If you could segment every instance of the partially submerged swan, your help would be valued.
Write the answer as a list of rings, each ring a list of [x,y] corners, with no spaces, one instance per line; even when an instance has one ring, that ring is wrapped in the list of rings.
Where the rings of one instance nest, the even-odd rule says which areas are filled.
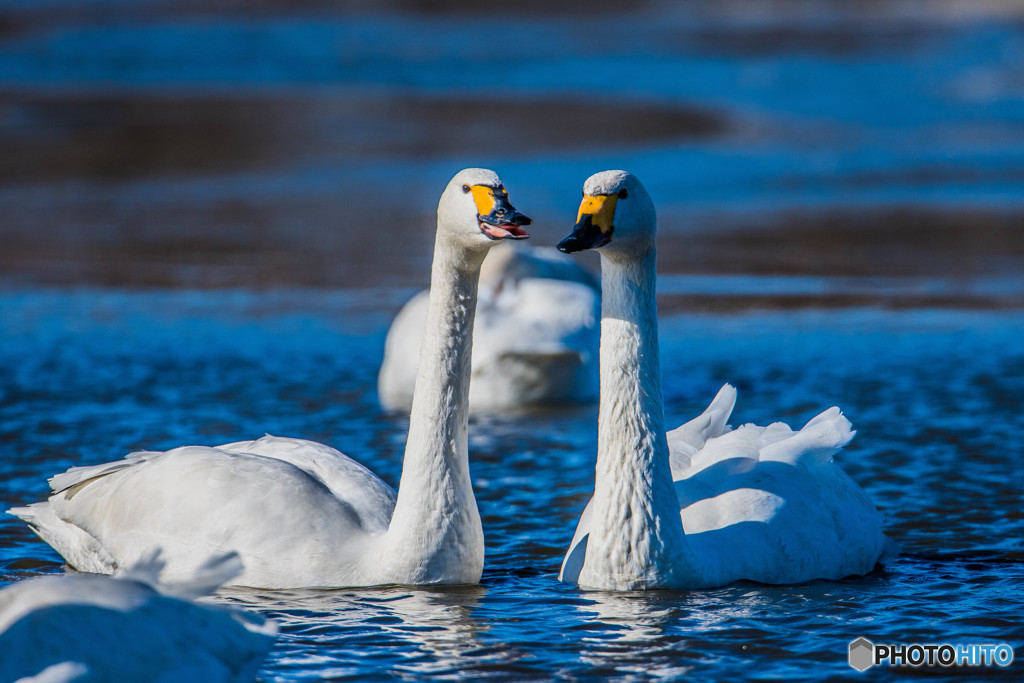
[[[254,679],[266,652],[272,647],[278,629],[275,623],[236,609],[195,604],[191,600],[209,594],[243,570],[237,553],[212,558],[181,584],[169,584],[159,578],[163,565],[156,552],[118,577],[83,574],[39,577],[18,582],[0,590],[0,681],[13,681],[36,675],[38,680],[248,681]]]
[[[780,422],[764,428],[748,424],[732,430],[727,424],[737,395],[727,384],[702,415],[665,435],[655,296],[655,209],[640,181],[624,171],[605,171],[587,179],[575,230],[558,247],[567,253],[599,247],[602,264],[602,322],[600,356],[600,397],[595,492],[583,513],[558,578],[590,588],[613,590],[716,587],[742,579],[771,583],[791,583],[869,573],[892,544],[882,532],[882,517],[862,489],[831,459],[853,436],[850,423],[837,408],[828,409],[796,432]]]
[[[139,452],[120,461],[72,469],[49,480],[54,491],[49,500],[9,511],[23,519],[75,569],[105,574],[136,563],[156,546],[162,548],[170,581],[190,574],[211,552],[238,551],[246,570],[234,584],[270,588],[390,584],[470,584],[480,581],[484,557],[483,534],[468,467],[467,423],[472,335],[479,270],[489,248],[500,240],[528,238],[522,227],[532,222],[513,208],[499,176],[486,169],[465,169],[452,179],[439,200],[430,303],[398,495],[367,468],[329,446],[298,439],[271,437],[213,447],[187,446],[164,452]]]
[[[597,361],[599,337],[600,294],[596,278],[572,260],[551,248],[534,248],[518,243],[505,243],[490,251],[482,267],[473,338],[472,375],[469,399],[471,411],[495,412],[566,403],[589,403],[597,400]],[[388,333],[378,380],[378,391],[382,405],[391,410],[407,409],[411,405],[419,357],[418,353],[426,321],[429,295],[428,289],[417,294],[399,311]]]

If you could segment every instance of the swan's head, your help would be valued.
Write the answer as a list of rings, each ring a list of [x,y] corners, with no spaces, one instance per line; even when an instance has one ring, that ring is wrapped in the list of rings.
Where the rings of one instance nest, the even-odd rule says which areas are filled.
[[[508,194],[499,176],[491,170],[472,168],[458,172],[449,183],[441,197],[438,208],[438,229],[448,239],[469,248],[486,248],[498,241],[506,239],[526,239],[530,235],[521,227],[532,224],[532,220],[519,212],[511,205]]]
[[[599,248],[607,252],[634,253],[648,249],[654,244],[656,229],[656,215],[652,200],[638,179],[627,171],[611,170],[598,173],[588,178],[584,185],[583,198],[573,232],[558,244],[558,249],[566,253]]]

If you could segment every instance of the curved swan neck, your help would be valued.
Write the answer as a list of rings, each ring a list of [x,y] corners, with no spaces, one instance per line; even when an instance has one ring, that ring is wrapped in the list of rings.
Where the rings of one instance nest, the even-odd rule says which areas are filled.
[[[600,358],[601,399],[599,419],[599,458],[602,444],[608,445],[621,438],[623,428],[639,433],[660,434],[661,439],[655,439],[638,455],[653,463],[662,456],[667,467],[668,461],[667,446],[664,442],[664,426],[655,288],[656,272],[656,253],[653,248],[639,259],[602,258],[602,312]],[[630,401],[616,400],[629,395]]]
[[[670,470],[669,455],[664,426],[655,293],[656,253],[653,246],[647,253],[631,258],[602,254],[602,310],[598,449],[594,500],[594,517],[581,584],[616,589],[644,589],[671,584],[673,575],[694,570],[684,535]]]
[[[435,249],[429,297],[429,304],[410,418],[410,428],[405,455],[405,467],[427,460],[444,457],[453,465],[468,463],[467,429],[472,335],[476,309],[479,274],[484,255],[448,247],[439,242]],[[448,448],[430,447],[431,443]]]
[[[459,552],[475,553],[479,541],[479,562],[482,566],[483,547],[479,516],[469,474],[467,427],[473,327],[476,308],[479,272],[485,253],[453,247],[443,241],[439,233],[434,254],[428,312],[410,418],[410,425],[396,505],[388,533],[390,546],[411,559],[411,565],[421,563],[426,574],[440,570],[440,565],[458,564]]]

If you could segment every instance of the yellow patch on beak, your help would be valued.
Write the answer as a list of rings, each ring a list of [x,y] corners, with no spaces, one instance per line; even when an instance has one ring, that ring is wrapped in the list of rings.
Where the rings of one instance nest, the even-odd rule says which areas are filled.
[[[584,215],[591,215],[591,222],[599,228],[602,234],[608,234],[612,228],[617,199],[617,195],[585,195],[579,209],[577,224],[581,222]]]
[[[490,187],[479,185],[475,185],[471,187],[471,192],[478,210],[479,216],[487,216],[491,214],[495,207],[496,202],[493,193],[496,191]]]

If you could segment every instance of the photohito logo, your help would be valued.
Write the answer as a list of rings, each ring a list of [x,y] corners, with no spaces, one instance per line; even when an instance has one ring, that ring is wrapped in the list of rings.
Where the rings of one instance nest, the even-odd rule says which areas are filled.
[[[848,661],[850,666],[858,671],[864,671],[875,665],[886,665],[896,667],[937,667],[960,667],[1009,666],[1014,660],[1014,649],[1006,643],[984,644],[971,643],[949,644],[875,644],[863,637],[849,643]]]

